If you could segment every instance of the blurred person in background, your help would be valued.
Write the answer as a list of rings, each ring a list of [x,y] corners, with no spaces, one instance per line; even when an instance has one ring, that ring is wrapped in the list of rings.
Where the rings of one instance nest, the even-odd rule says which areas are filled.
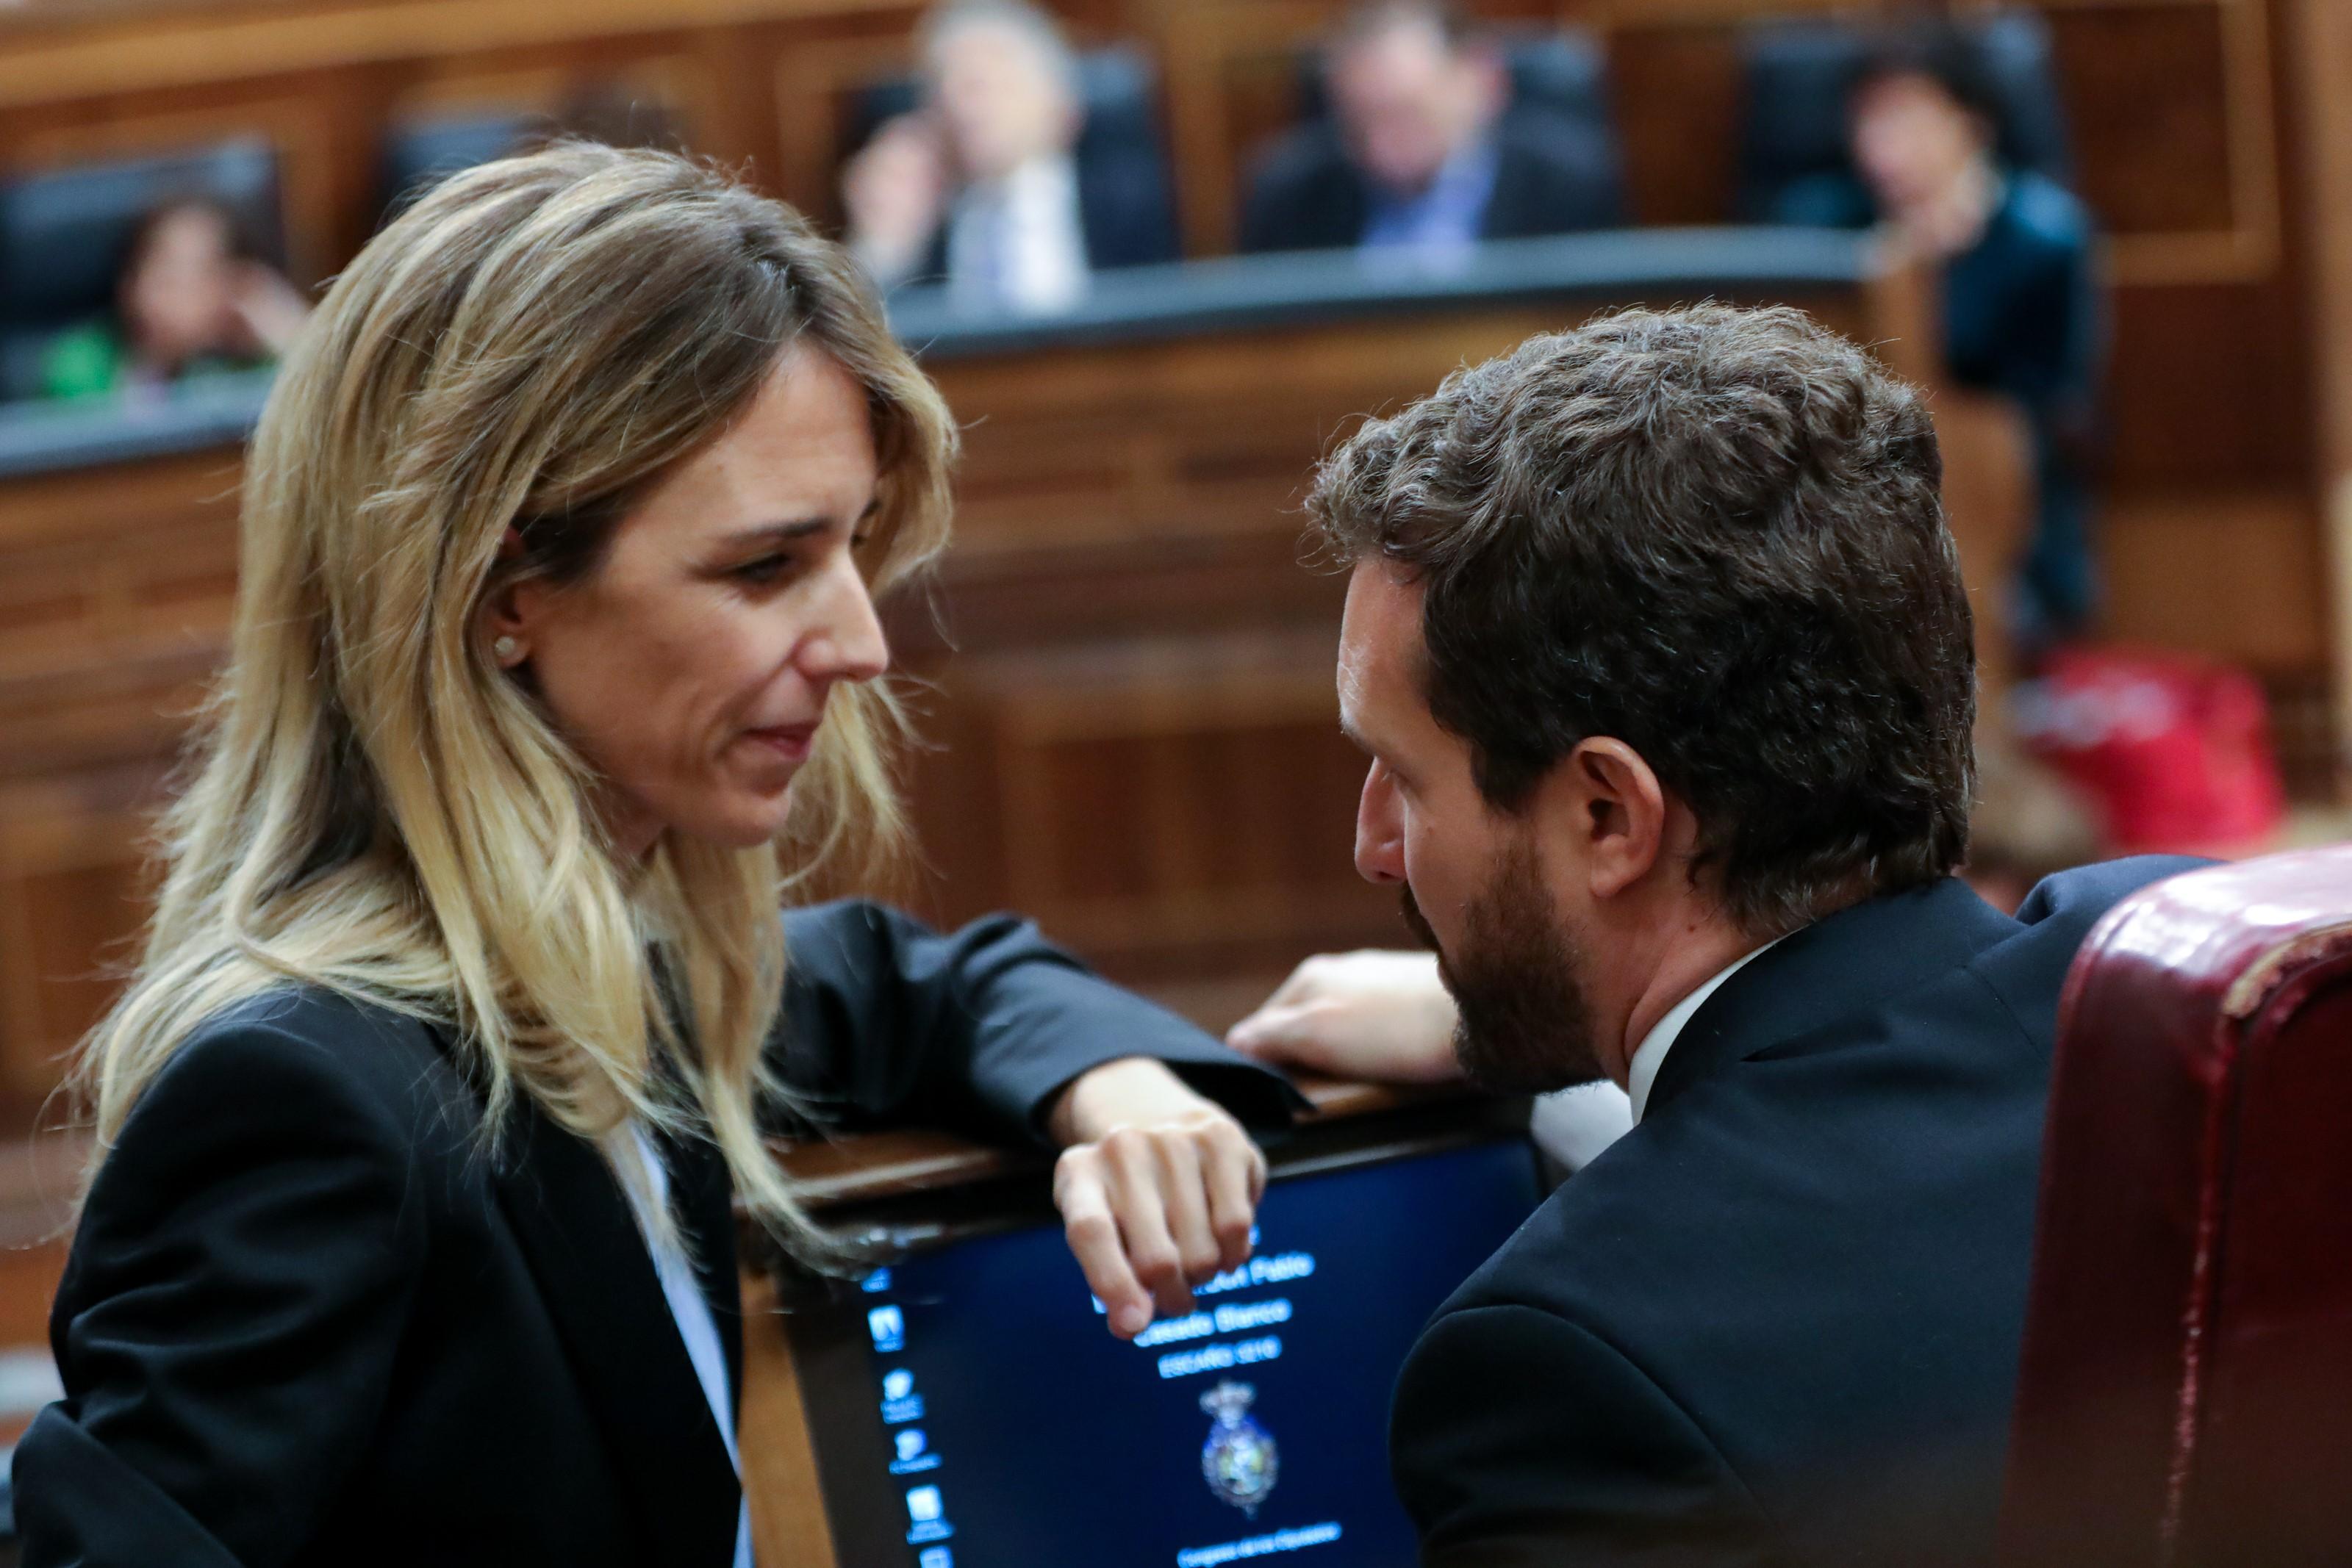
[[[1323,68],[1331,113],[1285,136],[1262,158],[1252,175],[1240,226],[1243,251],[1357,248],[1370,257],[1442,267],[1465,261],[1479,242],[1609,226],[1622,222],[1622,202],[1610,151],[1591,131],[1538,109],[1511,105],[1508,75],[1497,50],[1475,37],[1451,5],[1390,0],[1353,10],[1325,48]]]
[[[883,287],[943,277],[957,298],[973,306],[1049,313],[1079,298],[1092,271],[1173,260],[1177,253],[1161,173],[1148,147],[1079,148],[1086,120],[1077,58],[1055,21],[1023,0],[952,0],[926,17],[918,33],[923,105],[884,124],[844,169],[848,246]]]
[[[308,304],[289,282],[257,256],[236,213],[208,196],[181,196],[158,204],[142,217],[126,243],[116,277],[112,314],[60,335],[42,355],[41,383],[44,396],[63,400],[158,393],[173,384],[210,374],[255,369],[281,356],[308,315]]]
[[[2016,581],[2011,623],[2028,656],[2086,630],[2097,606],[2098,580],[2091,535],[2090,469],[2103,337],[2091,219],[2078,198],[2040,172],[2004,166],[1999,155],[2001,105],[1990,66],[1967,33],[1940,24],[1874,41],[1848,90],[1851,153],[1860,185],[1839,174],[1799,182],[1783,195],[1776,217],[1800,224],[1885,223],[1912,253],[1938,267],[1943,283],[1945,351],[1951,374],[1962,384],[1996,391],[2022,404],[2033,431],[2039,499],[2037,522]]]

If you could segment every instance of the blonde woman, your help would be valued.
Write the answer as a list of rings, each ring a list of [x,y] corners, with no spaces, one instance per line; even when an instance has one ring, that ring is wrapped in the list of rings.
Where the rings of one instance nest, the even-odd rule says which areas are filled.
[[[1125,1334],[1243,1254],[1265,1166],[1235,1121],[1152,1057],[1255,1113],[1283,1113],[1280,1081],[1079,971],[1021,925],[1002,919],[942,937],[870,904],[779,913],[793,875],[885,848],[898,826],[886,778],[885,644],[870,599],[944,542],[951,425],[844,256],[783,209],[680,159],[572,144],[450,180],[376,238],[333,287],[289,360],[251,446],[233,652],[196,774],[171,820],[162,902],[137,974],[81,1064],[101,1149],[51,1325],[67,1395],[23,1439],[15,1473],[26,1565],[725,1566],[751,1562],[735,1442],[739,1333],[730,1194],[794,1247],[817,1247],[759,1141],[775,1113],[946,1121],[1066,1144],[1055,1188],[1087,1278]]]

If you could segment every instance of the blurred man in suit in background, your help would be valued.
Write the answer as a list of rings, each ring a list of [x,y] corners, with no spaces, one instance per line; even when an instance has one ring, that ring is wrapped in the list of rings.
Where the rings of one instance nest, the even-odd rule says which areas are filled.
[[[1177,252],[1163,172],[1149,147],[1080,147],[1086,119],[1078,60],[1055,20],[1023,0],[952,0],[926,17],[918,33],[923,107],[884,123],[844,171],[843,192],[849,222],[845,241],[882,287],[940,277],[966,304],[1041,313],[1063,308],[1082,296],[1092,270],[1173,260]]]
[[[1240,229],[1244,251],[1357,247],[1370,256],[1427,267],[1459,264],[1479,242],[1606,226],[1623,221],[1612,152],[1599,134],[1559,117],[1510,102],[1508,77],[1497,51],[1471,36],[1464,20],[1449,5],[1390,0],[1352,11],[1325,50],[1323,72],[1331,113],[1286,135],[1267,152],[1254,172]]]
[[[1351,568],[1339,664],[1342,723],[1371,757],[1356,825],[1359,870],[1398,889],[1459,1011],[1453,1041],[1388,1031],[1320,1064],[1536,1093],[1604,1076],[1628,1091],[1634,1125],[1574,1176],[1439,1311],[1402,1369],[1391,1417],[1394,1474],[1433,1568],[1569,1563],[1974,1565],[1990,1562],[2023,1318],[2044,1103],[2060,984],[2090,925],[2119,896],[2186,862],[2128,861],[2051,878],[2012,918],[1955,877],[1968,847],[1975,677],[1970,610],[1940,504],[1941,455],[1921,396],[1796,310],[1709,308],[1613,315],[1451,377],[1432,398],[1363,428],[1324,464],[1309,504],[1329,549]],[[1302,1060],[1263,1019],[1235,1040],[1268,1060]]]

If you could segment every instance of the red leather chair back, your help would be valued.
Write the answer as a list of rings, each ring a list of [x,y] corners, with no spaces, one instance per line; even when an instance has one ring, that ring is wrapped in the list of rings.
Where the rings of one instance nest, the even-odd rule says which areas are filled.
[[[2352,844],[2202,870],[2149,887],[2110,912],[2076,957],[2062,1005],[2029,1308],[2001,1536],[2003,1568],[2184,1568],[2233,1563],[2273,1568],[2352,1563]]]

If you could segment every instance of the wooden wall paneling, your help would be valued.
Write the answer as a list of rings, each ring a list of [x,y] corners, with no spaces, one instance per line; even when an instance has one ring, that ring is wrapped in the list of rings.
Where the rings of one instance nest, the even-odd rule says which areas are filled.
[[[1171,626],[1203,634],[1268,624],[1337,625],[1343,591],[1340,578],[1313,560],[1302,525],[1292,519],[1261,532],[1171,538],[1019,557],[1010,555],[949,561],[940,600],[946,637],[918,625],[893,643],[911,658],[942,646],[974,654],[1135,635],[1139,629]]]
[[[146,802],[125,791],[84,793],[53,787],[16,788],[0,798],[0,1099],[20,1113],[55,1089],[73,1045],[101,1014],[116,992],[109,969],[124,959],[148,910]]]
[[[234,517],[200,517],[11,551],[7,579],[0,584],[0,675],[15,676],[128,648],[173,647],[192,637],[215,643],[226,631],[235,592],[236,529]]]
[[[2294,143],[2302,158],[2301,202],[2310,214],[2312,259],[2309,300],[2315,339],[2314,378],[2318,405],[2319,499],[2325,522],[2320,583],[2334,689],[2334,760],[2340,774],[2352,776],[2352,9],[2338,0],[2291,0],[2282,31],[2288,56],[2299,68],[2287,80],[2295,107]]]
[[[910,68],[910,35],[920,8],[910,5],[854,36],[793,43],[775,50],[772,76],[772,109],[775,128],[772,174],[775,190],[832,233],[844,223],[838,173],[849,150],[843,145],[851,96],[871,82],[905,73]]]
[[[2109,632],[2122,640],[2196,650],[2272,674],[2321,669],[2329,662],[2327,583],[2314,506],[2305,491],[2290,489],[2269,492],[2115,497],[2108,505],[2104,545],[2110,586]]]
[[[233,602],[236,540],[234,460],[215,453],[13,482],[0,495],[0,1108],[21,1126],[56,1083],[64,1056],[114,994],[108,968],[145,916],[149,814],[222,651]]]
[[[15,483],[0,495],[0,556],[7,564],[0,594],[0,716],[11,741],[0,753],[0,775],[24,777],[46,768],[148,756],[173,734],[205,669],[223,647],[233,606],[236,548],[234,470],[224,473],[219,454]],[[141,705],[169,702],[169,712],[143,712]]]
[[[2104,402],[2106,487],[2119,497],[2189,490],[2262,490],[2307,482],[2314,436],[2303,310],[2294,290],[2282,279],[2263,286],[2212,284],[2119,288],[2108,295],[2112,323]]]
[[[1166,68],[1166,106],[1185,250],[1195,256],[1225,254],[1234,248],[1245,170],[1265,141],[1296,118],[1296,55],[1324,24],[1332,8],[1315,0],[1259,0],[1255,5],[1207,4],[1166,6],[1154,41]]]
[[[1730,221],[1737,185],[1738,132],[1744,99],[1738,28],[1731,26],[1619,19],[1605,34],[1612,99],[1618,120],[1627,193],[1635,223],[1653,225],[1706,225]]]
[[[702,57],[693,37],[615,40],[482,57],[444,57],[417,62],[384,117],[387,131],[405,122],[504,112],[538,114],[555,123],[590,113],[613,121],[618,137],[650,136],[665,126],[688,146],[724,154],[723,97],[710,62]]]
[[[2007,400],[1946,387],[1936,393],[1932,404],[1946,469],[1944,497],[1948,521],[1957,545],[1973,612],[1980,691],[1993,701],[2016,679],[2009,587],[2031,532],[2035,489],[2031,463],[2031,435],[2021,412]]]
[[[2261,281],[2271,276],[2279,259],[2281,214],[2268,0],[2050,0],[2045,7],[2076,145],[2082,193],[2107,228],[2109,273],[2121,286]]]
[[[570,0],[562,6],[529,0],[320,0],[253,11],[218,11],[206,7],[89,20],[70,16],[13,20],[0,30],[0,105],[44,103],[304,70],[407,60],[431,55],[462,55],[576,41],[778,21],[816,20],[905,8],[906,0]]]
[[[1117,973],[1140,978],[1176,968],[1197,975],[1250,951],[1265,965],[1284,965],[1321,936],[1364,941],[1394,936],[1394,899],[1358,879],[1351,864],[1353,810],[1364,762],[1338,733],[1333,679],[1336,627],[1181,641],[1140,640],[1060,653],[1003,656],[962,674],[962,684],[983,692],[992,716],[1008,900]]]
[[[46,1354],[49,1309],[67,1259],[68,1244],[61,1238],[26,1240],[0,1247],[0,1346],[35,1354]],[[30,1420],[19,1414],[12,1419],[0,1416],[0,1441],[14,1442]]]
[[[719,160],[766,192],[781,194],[775,152],[779,137],[765,41],[771,31],[761,23],[740,23],[699,31],[691,36],[691,63],[702,85],[693,89],[709,94],[708,110],[698,114],[692,151]]]

